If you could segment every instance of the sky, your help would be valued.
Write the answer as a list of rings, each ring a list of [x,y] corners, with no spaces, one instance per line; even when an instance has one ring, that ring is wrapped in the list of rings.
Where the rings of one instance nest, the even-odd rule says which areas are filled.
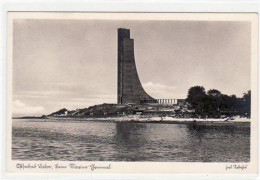
[[[242,21],[163,21],[134,20],[61,20],[39,19],[15,19],[13,25],[13,116],[38,115],[48,114],[63,108],[71,110],[82,108],[97,104],[108,103],[116,103],[117,99],[117,28],[129,28],[134,42],[135,60],[140,80],[146,92],[155,98],[181,99],[186,98],[189,87],[197,85],[203,86],[206,90],[217,89],[224,94],[241,96],[250,89],[250,56],[251,35],[250,22]]]

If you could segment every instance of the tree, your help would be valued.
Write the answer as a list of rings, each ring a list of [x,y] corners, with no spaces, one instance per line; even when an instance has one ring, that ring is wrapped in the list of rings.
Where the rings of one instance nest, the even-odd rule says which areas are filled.
[[[200,86],[193,86],[195,87],[191,87],[188,91],[188,95],[186,99],[186,103],[187,102],[194,108],[196,113],[205,117],[205,116],[210,117],[219,117],[224,114],[229,116],[236,115],[240,115],[248,117],[250,117],[251,113],[250,114],[251,108],[251,93],[250,89],[247,93],[244,93],[243,97],[239,98],[234,95],[229,96],[225,94],[223,94],[219,91],[215,89],[209,89],[206,94],[204,87]]]
[[[250,90],[246,93],[244,93],[243,98],[245,101],[246,102],[248,103],[248,106],[251,102],[251,90]]]
[[[189,104],[190,103],[197,113],[199,113],[203,112],[204,107],[205,105],[206,97],[207,97],[204,87],[200,86],[193,86],[195,87],[191,87],[188,91],[188,95],[186,100]]]
[[[246,93],[244,93],[243,97],[244,107],[244,111],[247,117],[250,117],[251,115],[251,91],[250,90]]]
[[[215,97],[217,97],[221,96],[221,92],[215,89],[211,89],[207,91],[207,95]]]
[[[220,106],[222,102],[222,97],[220,96],[222,96],[221,92],[215,89],[211,89],[207,91],[207,94],[208,102],[210,102],[210,105],[212,110],[214,114],[220,111]]]

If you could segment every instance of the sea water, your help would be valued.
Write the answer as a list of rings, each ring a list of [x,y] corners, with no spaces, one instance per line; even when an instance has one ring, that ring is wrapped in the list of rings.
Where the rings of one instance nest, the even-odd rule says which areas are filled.
[[[48,160],[71,161],[147,161],[170,162],[250,162],[250,123],[233,123],[219,124],[215,123],[203,124],[194,123],[182,124],[148,123],[120,122],[82,121],[48,121],[36,119],[14,119],[12,126],[12,159],[17,160]]]

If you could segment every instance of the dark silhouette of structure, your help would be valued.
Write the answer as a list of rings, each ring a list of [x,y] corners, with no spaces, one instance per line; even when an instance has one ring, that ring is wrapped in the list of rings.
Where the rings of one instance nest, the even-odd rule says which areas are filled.
[[[159,102],[146,93],[142,86],[137,72],[134,55],[134,40],[130,38],[130,31],[129,29],[119,28],[118,31],[118,98],[117,103],[120,104],[126,104],[130,103],[139,104],[143,102],[155,103]]]

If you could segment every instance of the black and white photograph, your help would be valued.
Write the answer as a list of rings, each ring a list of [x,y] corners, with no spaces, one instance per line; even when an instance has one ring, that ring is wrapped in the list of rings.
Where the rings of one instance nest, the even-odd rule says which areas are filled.
[[[116,171],[114,163],[166,163],[173,164],[184,163],[196,165],[221,164],[222,171],[232,170],[232,173],[241,173],[254,172],[257,167],[256,145],[257,139],[257,80],[257,53],[257,14],[249,14],[172,13],[57,13],[14,13],[10,13],[8,31],[10,36],[8,49],[9,55],[9,101],[10,151],[10,162],[15,162],[14,167],[15,171],[27,170],[32,171],[40,167],[50,171],[71,169],[110,171]]]

